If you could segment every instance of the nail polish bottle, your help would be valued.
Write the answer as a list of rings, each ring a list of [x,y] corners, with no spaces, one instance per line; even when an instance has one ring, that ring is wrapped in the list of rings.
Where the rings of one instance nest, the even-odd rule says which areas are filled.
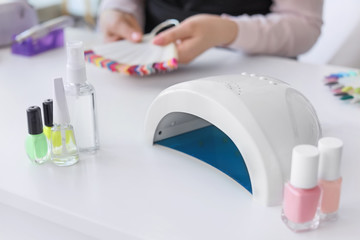
[[[25,142],[26,152],[30,160],[34,163],[39,164],[43,163],[49,159],[49,145],[46,137],[43,132],[43,129],[41,115],[41,109],[37,106],[32,106],[27,109],[28,135]]]
[[[337,219],[337,212],[339,207],[342,178],[340,174],[340,164],[343,145],[342,140],[335,138],[327,137],[319,140],[318,144],[318,148],[320,153],[319,166],[319,185],[322,190],[320,201],[320,217],[321,221],[333,221]]]
[[[97,118],[95,91],[94,87],[87,81],[85,63],[83,45],[81,41],[71,41],[67,43],[67,67],[66,65],[67,76],[64,87],[65,87],[65,92],[69,107],[70,116],[74,127],[78,146],[80,152],[95,153],[99,148],[99,142]]]
[[[53,126],[53,100],[51,99],[47,99],[42,103],[43,107],[44,122],[44,126],[43,131],[48,140],[51,141],[51,130]]]
[[[284,222],[292,231],[297,232],[307,231],[315,229],[319,226],[319,217],[317,211],[321,190],[317,184],[318,180],[317,177],[318,173],[319,153],[318,149],[316,147],[309,145],[297,145],[292,152],[292,160],[290,181],[284,185],[284,193],[282,219]]]
[[[52,142],[51,150],[51,154],[52,160],[56,165],[61,166],[69,166],[74,164],[78,162],[79,158],[78,148],[77,147],[74,134],[74,129],[70,123],[70,119],[64,89],[62,78],[55,78],[54,81],[54,100],[53,104],[54,122],[54,126],[52,127],[51,144]]]

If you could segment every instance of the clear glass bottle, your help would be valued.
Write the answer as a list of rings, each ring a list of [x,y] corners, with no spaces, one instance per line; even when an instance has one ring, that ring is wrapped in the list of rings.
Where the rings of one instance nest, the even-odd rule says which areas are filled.
[[[80,152],[85,152],[92,153],[96,152],[99,148],[98,126],[97,121],[96,100],[94,87],[87,81],[86,74],[83,46],[82,41],[73,41],[67,43],[67,78],[65,84],[65,92],[69,108],[70,115],[77,139],[77,144]]]
[[[70,119],[65,94],[62,78],[55,78],[54,81],[54,100],[53,105],[54,121],[54,125],[51,130],[51,156],[52,160],[56,165],[61,166],[69,166],[74,164],[79,161],[79,155],[74,133],[74,129],[70,123]]]
[[[52,160],[56,165],[61,166],[69,166],[77,163],[79,159],[78,150],[75,139],[73,127],[69,124],[54,124],[51,135],[52,147],[51,151],[52,153]]]

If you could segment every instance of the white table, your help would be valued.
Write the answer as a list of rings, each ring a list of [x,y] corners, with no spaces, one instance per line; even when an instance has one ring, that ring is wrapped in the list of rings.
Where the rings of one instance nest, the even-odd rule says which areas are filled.
[[[25,155],[24,142],[27,131],[25,109],[31,105],[40,105],[43,100],[52,96],[52,79],[57,76],[65,76],[65,49],[58,49],[30,58],[11,55],[9,49],[0,49],[0,101],[1,105],[0,124],[1,128],[0,189],[0,239],[190,239],[331,239],[360,239],[360,173],[360,164],[358,150],[360,146],[360,105],[350,105],[335,98],[321,82],[324,75],[348,69],[331,66],[322,66],[300,63],[292,60],[272,57],[247,57],[237,53],[219,49],[210,50],[190,64],[170,73],[141,78],[118,75],[91,65],[87,66],[88,79],[95,87],[97,95],[101,149],[95,156],[82,155],[79,163],[70,167],[58,167],[49,162],[40,166],[32,165]],[[152,100],[164,89],[176,83],[213,75],[240,73],[245,71],[271,76],[288,82],[303,93],[314,105],[321,123],[324,136],[334,136],[343,139],[345,144],[342,169],[344,179],[339,220],[312,232],[294,235],[280,220],[281,207],[263,207],[252,201],[251,197],[240,185],[224,174],[212,167],[187,155],[158,146],[152,146],[145,142],[143,129],[145,114]],[[88,46],[97,41],[93,34],[82,34],[76,31],[69,34],[67,38],[82,38]]]

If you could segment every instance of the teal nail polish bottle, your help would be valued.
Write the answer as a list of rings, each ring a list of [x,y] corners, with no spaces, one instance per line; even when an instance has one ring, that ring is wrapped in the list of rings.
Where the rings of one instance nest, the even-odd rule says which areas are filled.
[[[43,129],[41,115],[41,109],[37,106],[32,106],[27,109],[28,135],[25,142],[26,152],[29,158],[32,162],[37,164],[41,164],[48,160],[50,155],[48,141],[46,137],[43,132]]]

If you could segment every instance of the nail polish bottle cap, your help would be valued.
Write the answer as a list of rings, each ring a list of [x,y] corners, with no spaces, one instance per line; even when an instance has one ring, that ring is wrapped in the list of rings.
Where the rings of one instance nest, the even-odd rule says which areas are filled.
[[[64,87],[62,78],[55,78],[54,81],[54,94],[53,109],[53,113],[54,123],[59,124],[69,124],[70,122],[69,112],[65,95]]]
[[[331,181],[337,180],[340,176],[340,166],[343,144],[343,142],[339,139],[331,137],[326,137],[319,140],[318,145],[319,150],[320,154],[319,167],[319,178],[324,180]]]
[[[318,180],[317,178],[318,174],[319,152],[317,148],[311,145],[299,145],[294,147],[292,153],[292,160],[291,171],[290,184],[297,188],[305,189],[309,189],[314,188],[317,184]]]
[[[42,103],[43,105],[44,123],[44,125],[48,127],[52,127],[53,125],[53,100],[51,99],[47,99]]]
[[[28,133],[32,135],[40,134],[43,132],[43,128],[41,116],[41,111],[40,107],[36,106],[32,106],[27,109],[27,115],[28,129]]]
[[[80,41],[70,41],[66,43],[67,49],[67,64],[66,66],[67,70],[67,74],[66,81],[72,83],[83,83],[87,80],[86,75],[85,60],[83,47],[83,43]]]

